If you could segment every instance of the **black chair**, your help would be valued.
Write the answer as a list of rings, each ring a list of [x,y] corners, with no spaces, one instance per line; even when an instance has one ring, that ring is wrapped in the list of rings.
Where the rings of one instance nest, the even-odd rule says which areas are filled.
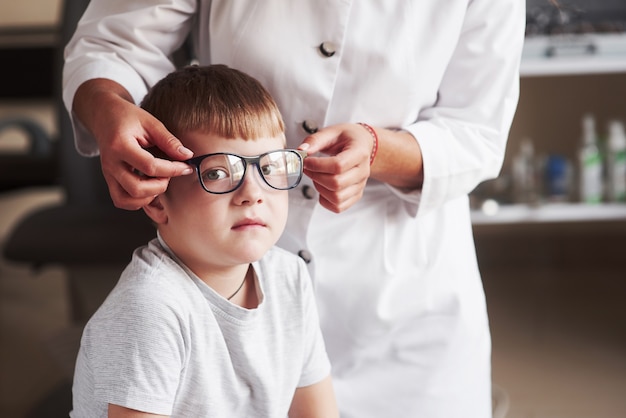
[[[58,163],[56,143],[51,140],[43,128],[36,121],[23,117],[8,117],[0,121],[0,133],[6,130],[15,129],[25,134],[28,144],[27,152],[16,152],[0,154],[0,192],[8,191],[33,186],[50,186],[58,183]]]

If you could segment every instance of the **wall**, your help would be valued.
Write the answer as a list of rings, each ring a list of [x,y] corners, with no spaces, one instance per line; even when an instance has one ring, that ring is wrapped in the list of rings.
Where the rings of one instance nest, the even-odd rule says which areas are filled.
[[[0,29],[4,29],[8,27],[25,26],[45,26],[56,25],[58,21],[62,0],[20,0],[18,1],[4,1],[0,3]]]

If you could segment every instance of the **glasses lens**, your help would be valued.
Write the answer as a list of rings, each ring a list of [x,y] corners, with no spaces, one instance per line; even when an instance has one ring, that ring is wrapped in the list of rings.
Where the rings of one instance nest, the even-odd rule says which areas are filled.
[[[205,189],[213,193],[226,193],[235,190],[239,185],[245,173],[245,163],[241,158],[235,155],[227,154],[217,154],[208,156],[201,161],[199,168],[201,180]]]
[[[302,157],[297,153],[290,150],[277,150],[261,156],[258,163],[259,170],[267,183],[273,188],[283,190],[289,189],[297,186],[302,176]]]

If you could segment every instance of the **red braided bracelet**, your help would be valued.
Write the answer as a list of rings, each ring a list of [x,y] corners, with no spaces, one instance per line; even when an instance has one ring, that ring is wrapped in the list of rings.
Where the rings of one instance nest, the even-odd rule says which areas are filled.
[[[369,125],[365,123],[359,122],[358,123],[358,124],[364,127],[372,136],[374,140],[374,141],[370,158],[370,165],[372,165],[377,154],[378,150],[378,137],[374,129]]]

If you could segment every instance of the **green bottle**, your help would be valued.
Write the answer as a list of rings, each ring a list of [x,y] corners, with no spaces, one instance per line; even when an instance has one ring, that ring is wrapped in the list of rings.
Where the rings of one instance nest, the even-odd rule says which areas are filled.
[[[626,135],[624,131],[624,125],[619,121],[612,121],[609,125],[609,133],[607,145],[607,159],[608,197],[611,202],[626,202]]]
[[[596,204],[602,202],[603,188],[603,183],[602,172],[603,164],[602,157],[597,144],[597,138],[595,126],[595,121],[592,115],[585,115],[582,122],[583,132],[583,142],[579,153],[580,167],[579,173],[580,187],[580,198],[581,202],[592,204]]]

